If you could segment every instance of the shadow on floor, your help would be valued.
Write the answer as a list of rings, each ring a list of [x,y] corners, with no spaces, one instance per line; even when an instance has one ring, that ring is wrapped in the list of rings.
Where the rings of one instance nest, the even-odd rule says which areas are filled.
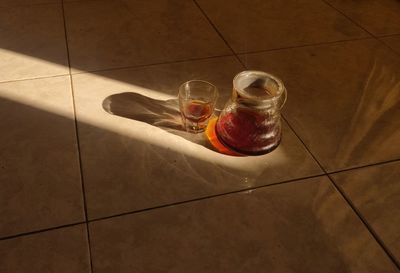
[[[157,100],[137,93],[129,92],[124,92],[126,93],[114,94],[106,98],[103,102],[103,109],[109,113],[115,115],[148,123],[148,124],[167,129],[184,131],[183,127],[181,124],[181,117],[177,99],[161,100]]]
[[[182,125],[181,116],[179,109],[178,99],[160,100],[154,99],[137,93],[129,92],[123,92],[125,93],[114,94],[107,97],[103,102],[103,109],[110,114],[122,117],[147,123],[160,128],[168,132],[179,136],[194,143],[201,145],[215,152],[219,152],[210,142],[206,134],[204,133],[193,134],[185,131]]]

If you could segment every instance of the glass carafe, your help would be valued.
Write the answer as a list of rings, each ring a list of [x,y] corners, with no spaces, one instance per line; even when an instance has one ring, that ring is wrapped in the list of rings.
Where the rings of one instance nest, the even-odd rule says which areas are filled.
[[[219,139],[224,145],[233,150],[242,154],[255,155],[264,154],[269,152],[276,148],[279,144],[281,139],[281,109],[286,101],[287,95],[286,90],[281,80],[270,74],[259,71],[243,71],[235,76],[233,83],[233,89],[232,96],[219,116],[216,126],[216,133]]]

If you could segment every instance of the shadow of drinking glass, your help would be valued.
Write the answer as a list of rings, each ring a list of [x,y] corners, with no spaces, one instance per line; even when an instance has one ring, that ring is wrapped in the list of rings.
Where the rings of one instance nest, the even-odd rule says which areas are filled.
[[[186,132],[182,124],[178,99],[160,100],[154,99],[137,93],[129,92],[122,93],[111,95],[104,99],[103,104],[103,109],[107,112],[114,115],[147,123],[151,125],[156,126],[168,132],[179,136],[194,143],[201,145],[215,152],[219,152],[210,142],[205,133],[201,133],[195,134]]]

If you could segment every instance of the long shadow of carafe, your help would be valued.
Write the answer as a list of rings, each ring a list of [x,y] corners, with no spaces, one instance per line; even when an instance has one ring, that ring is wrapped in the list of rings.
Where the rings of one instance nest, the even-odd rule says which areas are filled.
[[[115,94],[111,95],[104,99],[103,104],[103,109],[107,112],[111,114],[147,123],[151,125],[156,126],[192,142],[203,146],[211,150],[216,151],[209,142],[204,133],[193,134],[185,131],[182,125],[181,116],[179,109],[178,99],[158,100],[137,93],[129,92],[125,92],[123,93]]]

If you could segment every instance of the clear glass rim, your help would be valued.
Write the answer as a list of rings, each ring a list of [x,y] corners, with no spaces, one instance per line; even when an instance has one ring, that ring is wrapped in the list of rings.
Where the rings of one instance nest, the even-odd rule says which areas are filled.
[[[233,82],[233,88],[238,92],[245,97],[249,99],[256,99],[265,102],[273,100],[278,100],[286,91],[285,87],[282,81],[277,77],[269,73],[261,71],[255,70],[247,70],[239,73],[234,77]],[[255,74],[272,80],[276,83],[278,87],[277,90],[277,94],[272,96],[273,97],[266,98],[251,96],[244,92],[243,88],[238,88],[237,83],[238,83],[238,79],[252,74]]]
[[[185,86],[187,86],[191,84],[192,83],[201,83],[212,87],[213,94],[211,95],[212,99],[210,100],[215,100],[218,96],[218,88],[213,84],[207,81],[203,80],[202,80],[192,79],[194,80],[190,80],[183,83],[179,86],[179,96],[181,97],[185,97],[183,93],[185,90]]]

